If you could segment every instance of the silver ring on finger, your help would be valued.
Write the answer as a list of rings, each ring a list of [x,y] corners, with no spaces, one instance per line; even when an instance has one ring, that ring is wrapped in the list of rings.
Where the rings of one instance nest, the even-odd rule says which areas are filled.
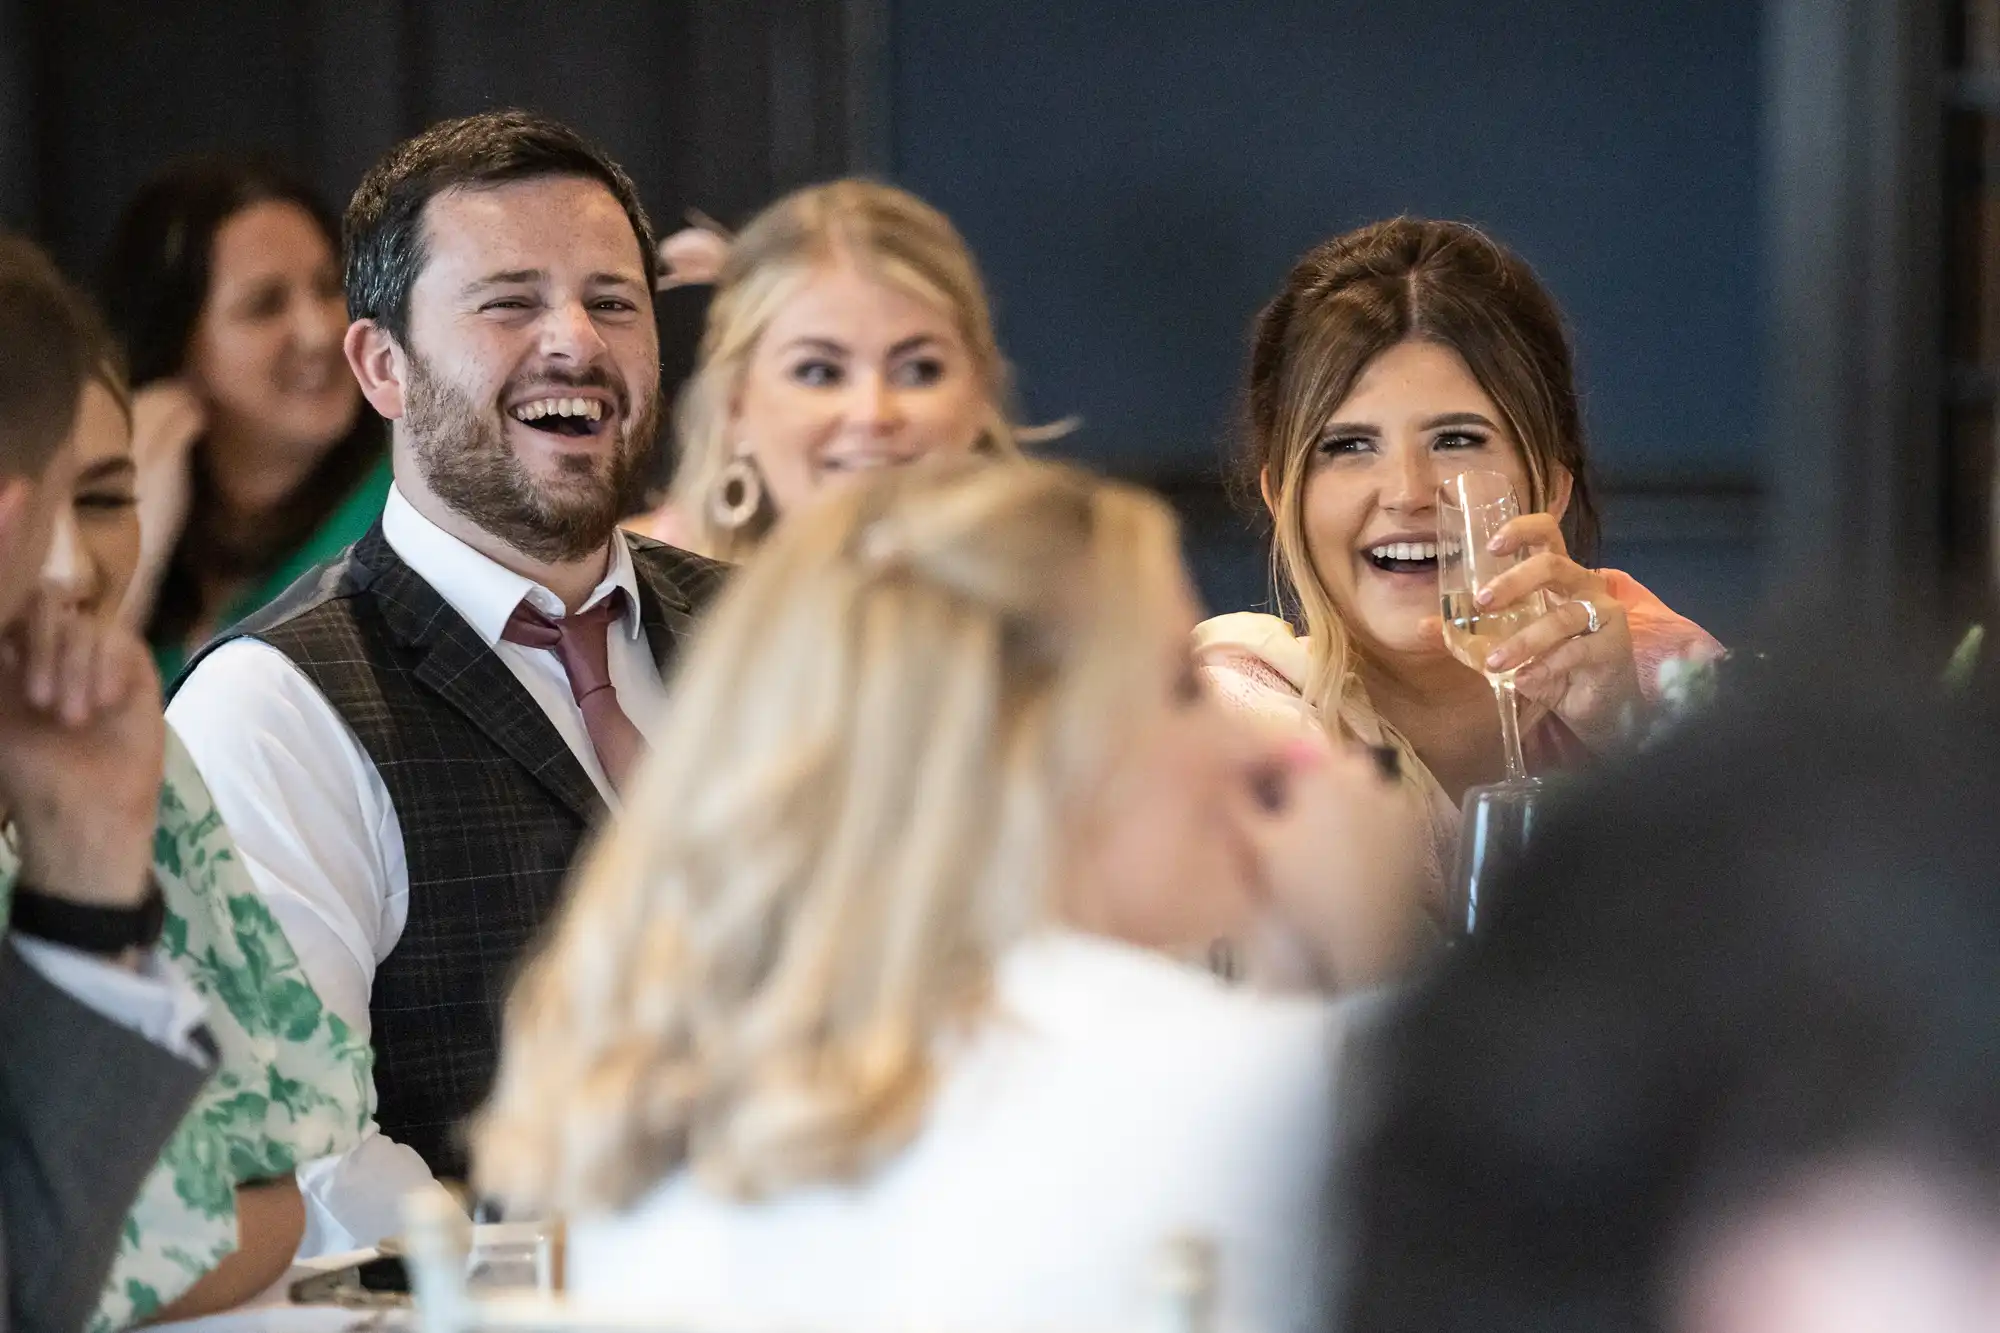
[[[1587,619],[1586,625],[1582,633],[1586,635],[1593,635],[1599,632],[1603,627],[1603,621],[1597,608],[1593,602],[1587,599],[1575,599],[1574,604],[1580,606],[1586,611]]]

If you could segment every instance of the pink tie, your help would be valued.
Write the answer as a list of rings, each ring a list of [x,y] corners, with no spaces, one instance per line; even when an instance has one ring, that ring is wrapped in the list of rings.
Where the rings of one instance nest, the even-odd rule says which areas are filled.
[[[608,669],[608,636],[625,606],[625,592],[620,588],[590,609],[554,621],[524,599],[513,611],[501,637],[507,642],[554,651],[563,666],[601,766],[614,790],[622,790],[624,780],[647,747],[640,733],[621,707]]]

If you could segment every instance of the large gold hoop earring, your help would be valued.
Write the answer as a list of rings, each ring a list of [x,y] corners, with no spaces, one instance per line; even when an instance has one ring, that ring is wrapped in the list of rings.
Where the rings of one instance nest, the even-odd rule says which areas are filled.
[[[752,526],[767,509],[768,498],[761,472],[753,457],[739,453],[722,471],[709,498],[710,517],[718,528],[734,533]]]

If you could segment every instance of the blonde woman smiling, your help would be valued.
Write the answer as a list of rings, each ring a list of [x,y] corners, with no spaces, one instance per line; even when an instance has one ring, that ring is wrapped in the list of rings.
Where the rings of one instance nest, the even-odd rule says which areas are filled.
[[[477,1182],[516,1207],[569,1213],[571,1286],[581,1301],[770,1326],[1010,1329],[1140,1326],[1159,1243],[1181,1232],[1209,1236],[1221,1249],[1223,1327],[1316,1329],[1336,1069],[1347,1011],[1318,998],[1275,999],[1233,989],[1163,953],[1246,931],[1253,920],[1308,940],[1333,981],[1368,982],[1394,963],[1408,934],[1395,795],[1364,756],[1315,742],[1278,745],[1209,696],[1188,643],[1196,616],[1168,510],[1154,498],[1047,464],[960,464],[890,473],[790,521],[723,595],[679,676],[665,734],[614,832],[585,865],[560,925],[511,998],[497,1090],[474,1135]]]
[[[1009,375],[995,338],[986,293],[973,257],[948,218],[907,191],[849,178],[802,189],[766,208],[731,243],[689,246],[690,233],[667,239],[661,250],[671,270],[680,251],[693,249],[692,280],[716,282],[697,367],[677,406],[678,463],[670,499],[663,508],[631,525],[650,536],[724,559],[742,559],[779,521],[817,496],[876,470],[932,455],[1014,454],[1017,434],[1007,412]]]

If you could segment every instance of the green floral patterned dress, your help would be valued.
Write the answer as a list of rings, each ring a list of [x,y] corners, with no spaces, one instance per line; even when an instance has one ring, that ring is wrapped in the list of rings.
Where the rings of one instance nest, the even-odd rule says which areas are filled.
[[[235,1193],[238,1184],[288,1176],[304,1161],[346,1150],[358,1141],[370,1115],[371,1051],[342,1020],[322,1007],[285,935],[256,892],[186,750],[170,732],[154,850],[155,868],[169,912],[161,947],[207,1003],[206,1022],[220,1052],[217,1069],[144,1185],[124,1228],[122,1248],[91,1326],[91,1333],[111,1333],[144,1320],[183,1293],[237,1247]],[[10,892],[19,868],[12,842],[0,842],[0,902]]]

